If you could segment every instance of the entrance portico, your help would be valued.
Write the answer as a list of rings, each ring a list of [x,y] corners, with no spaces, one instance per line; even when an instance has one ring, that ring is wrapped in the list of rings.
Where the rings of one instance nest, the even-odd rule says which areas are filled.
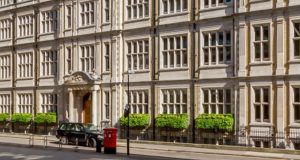
[[[84,72],[78,71],[67,77],[65,77],[65,83],[64,83],[68,91],[69,97],[68,109],[67,114],[68,112],[68,118],[69,122],[75,122],[92,123],[95,125],[100,125],[96,123],[98,122],[98,120],[97,93],[100,89],[99,85],[100,83],[99,79],[95,75],[91,75]]]

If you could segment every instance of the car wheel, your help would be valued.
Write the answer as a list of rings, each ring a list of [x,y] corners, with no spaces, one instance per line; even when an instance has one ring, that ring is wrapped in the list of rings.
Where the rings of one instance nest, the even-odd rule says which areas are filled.
[[[90,147],[95,148],[96,146],[96,140],[94,138],[90,138],[92,139],[89,139],[87,145],[88,143],[88,147]]]
[[[67,137],[64,136],[60,138],[62,139],[60,140],[62,144],[66,145],[67,143],[68,145],[68,141]]]

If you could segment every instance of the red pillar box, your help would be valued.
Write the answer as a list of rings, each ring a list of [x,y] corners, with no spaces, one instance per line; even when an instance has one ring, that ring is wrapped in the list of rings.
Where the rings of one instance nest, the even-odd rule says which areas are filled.
[[[105,128],[104,131],[104,153],[111,154],[116,154],[117,144],[117,129],[115,128]]]

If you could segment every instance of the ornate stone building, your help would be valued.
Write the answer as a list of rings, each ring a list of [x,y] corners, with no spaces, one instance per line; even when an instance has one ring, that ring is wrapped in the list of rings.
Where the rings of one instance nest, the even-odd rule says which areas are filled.
[[[300,145],[290,133],[300,131],[300,25],[299,0],[0,0],[0,112],[13,113],[22,113],[57,112],[59,121],[87,122],[99,125],[108,120],[111,126],[118,126],[118,119],[122,116],[124,107],[127,103],[127,76],[130,76],[130,104],[132,113],[146,113],[151,115],[151,122],[160,113],[185,113],[189,115],[192,130],[195,117],[202,113],[232,113],[235,117],[235,130],[246,130],[250,143],[256,146],[268,146],[269,144],[256,137],[251,139],[251,133],[256,130],[268,131],[273,134],[284,132],[286,138],[282,140],[283,146],[293,148]],[[134,74],[127,75],[129,70],[133,70]]]

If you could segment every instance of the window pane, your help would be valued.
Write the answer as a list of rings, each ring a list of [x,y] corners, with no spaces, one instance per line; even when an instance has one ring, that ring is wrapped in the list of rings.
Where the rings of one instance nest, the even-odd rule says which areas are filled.
[[[269,105],[265,105],[263,106],[264,108],[263,107],[264,111],[263,110],[264,114],[264,118],[263,116],[264,121],[269,121]]]
[[[231,91],[232,90],[228,89],[224,92],[226,92],[226,103],[231,103]]]
[[[260,43],[256,43],[254,44],[254,48],[255,52],[254,50],[255,54],[255,60],[260,60],[260,49],[261,51],[260,47]]]
[[[203,91],[204,95],[204,102],[207,103],[209,102],[209,94],[208,90],[205,90]]]
[[[208,114],[209,113],[208,106],[209,105],[203,105],[203,112]]]
[[[294,40],[294,56],[296,57],[300,57],[300,40]]]
[[[226,50],[226,61],[231,61],[231,47],[227,47],[225,48]]]
[[[219,32],[218,35],[219,36],[218,39],[218,43],[219,45],[223,45],[223,32]]]
[[[204,46],[208,46],[209,44],[209,38],[208,34],[204,34]]]
[[[216,35],[217,34],[213,33],[211,35],[211,46],[217,45],[216,44]]]
[[[216,91],[215,90],[211,90],[211,101],[209,102],[215,103],[216,101]]]
[[[295,105],[294,108],[294,115],[295,121],[299,121],[300,123],[300,105]]]
[[[294,37],[300,37],[300,23],[294,23]]]
[[[260,89],[256,89],[254,90],[255,94],[255,102],[260,102]]]
[[[211,108],[211,112],[212,114],[216,114],[216,105],[212,105],[210,106]]]
[[[261,120],[260,121],[261,113],[260,106],[259,105],[255,105],[255,121],[260,122]]]
[[[300,88],[294,88],[294,102],[300,102]]]
[[[207,65],[209,64],[209,56],[208,49],[205,49],[203,50],[204,54],[204,64]]]
[[[164,68],[167,68],[168,66],[168,54],[169,53],[165,52],[163,54]]]
[[[266,42],[264,43],[263,44],[263,58],[265,59],[269,59],[269,44],[270,43]]]
[[[218,102],[223,102],[223,90],[218,90]]]
[[[227,46],[229,44],[231,44],[231,32],[229,31],[230,32],[226,32],[226,42]]]
[[[223,63],[224,59],[223,47],[219,47],[218,49],[218,53],[219,57],[218,55],[219,61],[219,63]]]
[[[256,27],[254,28],[255,32],[255,41],[260,41],[261,39],[261,38],[260,34],[261,36],[260,31],[260,27]]]
[[[269,100],[269,89],[263,89],[263,93],[264,99],[263,97],[265,103],[266,101],[268,104]]]
[[[264,26],[263,29],[263,40],[268,40],[269,38],[269,27],[268,26]]]
[[[216,64],[216,49],[215,48],[211,48],[211,62],[212,64]]]
[[[223,106],[224,105],[220,104],[218,106],[218,114],[223,114]]]

